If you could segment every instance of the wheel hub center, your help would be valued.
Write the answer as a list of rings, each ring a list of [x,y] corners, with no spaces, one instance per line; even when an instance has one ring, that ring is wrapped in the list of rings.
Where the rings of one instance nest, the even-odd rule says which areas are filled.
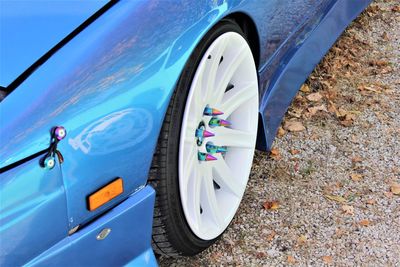
[[[207,105],[204,110],[203,116],[209,116],[213,117],[209,121],[208,125],[210,128],[221,127],[225,127],[232,126],[230,122],[226,120],[220,119],[216,116],[222,115],[224,113],[216,109],[211,108]],[[206,143],[206,152],[198,151],[198,159],[201,161],[210,161],[218,159],[211,154],[221,153],[224,154],[228,151],[226,146],[216,146],[211,142]],[[199,124],[195,132],[196,142],[197,146],[200,147],[203,145],[205,138],[213,137],[215,134],[206,130],[206,123],[202,120]]]

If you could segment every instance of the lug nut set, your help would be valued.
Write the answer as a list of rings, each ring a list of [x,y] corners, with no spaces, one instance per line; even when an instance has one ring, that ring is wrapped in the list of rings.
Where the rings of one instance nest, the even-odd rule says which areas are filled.
[[[217,116],[225,114],[224,113],[214,108],[211,108],[207,105],[204,110],[203,115],[206,116],[213,116],[210,120],[208,125],[210,128],[221,127],[225,127],[232,126],[230,122],[226,120],[220,119]],[[209,142],[205,145],[207,153],[198,151],[198,161],[210,161],[217,160],[217,158],[211,154],[221,153],[224,154],[228,151],[226,146],[217,146],[212,143],[213,142]],[[209,131],[207,131],[205,126],[203,122],[201,122],[195,132],[195,136],[197,140],[197,146],[201,146],[206,138],[209,138],[215,136],[215,134]]]

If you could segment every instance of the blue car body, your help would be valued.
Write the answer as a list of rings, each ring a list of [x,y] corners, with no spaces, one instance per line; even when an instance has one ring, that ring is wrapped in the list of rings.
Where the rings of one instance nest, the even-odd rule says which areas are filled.
[[[347,26],[368,4],[371,0],[268,0],[166,1],[96,1],[77,7],[78,1],[60,2],[54,6],[38,1],[26,1],[31,7],[20,13],[20,6],[0,1],[1,56],[0,85],[10,92],[0,104],[0,266],[31,265],[47,266],[64,265],[139,265],[157,265],[150,243],[155,192],[146,182],[165,113],[176,83],[191,53],[203,36],[221,19],[229,17],[246,23],[252,33],[251,44],[258,68],[260,91],[260,118],[257,147],[264,150],[270,149],[279,124],[297,90]],[[57,125],[65,126],[68,136],[57,145],[63,156],[64,162],[51,170],[44,170],[39,163],[50,144],[50,129]],[[118,177],[123,177],[125,192],[94,211],[87,209],[87,196]],[[97,236],[103,228],[111,228],[111,233],[103,240],[98,240]]]

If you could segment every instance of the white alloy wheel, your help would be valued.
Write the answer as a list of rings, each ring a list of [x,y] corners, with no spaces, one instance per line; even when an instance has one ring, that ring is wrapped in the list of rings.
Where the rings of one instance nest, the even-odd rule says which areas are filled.
[[[194,76],[187,100],[183,118],[179,146],[179,187],[181,202],[186,220],[193,233],[202,240],[210,240],[219,236],[226,229],[236,212],[244,193],[250,172],[254,154],[258,121],[258,85],[256,68],[250,47],[245,39],[239,34],[235,32],[227,32],[215,39],[207,50],[200,62]],[[206,137],[208,132],[214,135]],[[209,114],[214,108],[214,115]],[[218,110],[224,113],[219,115]]]

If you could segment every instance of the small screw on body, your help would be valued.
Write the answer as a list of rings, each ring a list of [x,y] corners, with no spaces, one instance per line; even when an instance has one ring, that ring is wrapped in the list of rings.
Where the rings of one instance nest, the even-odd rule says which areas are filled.
[[[110,228],[106,228],[102,230],[96,237],[97,240],[103,240],[110,234],[111,230]]]

